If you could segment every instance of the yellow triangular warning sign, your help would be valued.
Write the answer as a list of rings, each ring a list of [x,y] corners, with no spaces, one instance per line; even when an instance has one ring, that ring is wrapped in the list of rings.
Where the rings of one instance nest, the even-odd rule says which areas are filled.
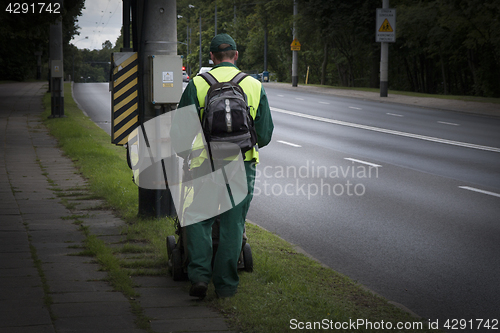
[[[290,46],[291,46],[291,50],[294,51],[300,51],[301,47],[301,45],[299,41],[295,38],[292,42]]]
[[[383,22],[379,30],[377,31],[382,32],[393,32],[393,30],[387,18],[383,21]]]

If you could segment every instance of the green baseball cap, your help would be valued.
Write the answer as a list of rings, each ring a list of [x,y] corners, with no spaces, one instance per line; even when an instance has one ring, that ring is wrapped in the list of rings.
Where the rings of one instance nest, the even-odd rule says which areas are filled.
[[[231,50],[237,50],[236,44],[232,37],[227,34],[223,33],[215,36],[212,40],[210,46],[210,52],[214,53],[217,52],[221,52]]]

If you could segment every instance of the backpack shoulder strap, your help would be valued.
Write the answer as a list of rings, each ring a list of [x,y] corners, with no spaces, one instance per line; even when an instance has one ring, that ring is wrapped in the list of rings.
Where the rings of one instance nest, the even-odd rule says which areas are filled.
[[[203,73],[199,74],[209,85],[210,86],[214,85],[214,84],[218,83],[217,79],[210,73],[208,72]]]
[[[240,72],[234,76],[230,81],[231,82],[236,83],[234,84],[239,84],[244,78],[248,76],[247,74],[243,72]]]

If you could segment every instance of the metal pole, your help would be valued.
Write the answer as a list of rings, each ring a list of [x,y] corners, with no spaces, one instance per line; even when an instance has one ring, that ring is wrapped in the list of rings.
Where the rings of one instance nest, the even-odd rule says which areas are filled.
[[[130,9],[131,5],[130,0],[123,0],[122,18],[123,26],[123,47],[120,52],[128,52],[133,50],[130,47]]]
[[[218,35],[217,34],[217,1],[215,1],[215,32],[214,36]]]
[[[292,51],[292,85],[293,87],[297,87],[298,83],[298,51]],[[298,0],[294,0],[293,15],[294,15],[293,30],[293,39],[295,40],[297,37],[296,20],[298,12],[297,1]]]
[[[143,2],[137,1],[138,7],[143,9],[138,12],[141,20],[140,27],[141,32],[140,36],[139,59],[140,63],[139,74],[142,84],[139,93],[143,96],[140,100],[139,111],[142,115],[140,122],[143,123],[165,112],[171,111],[175,108],[176,104],[153,105],[146,96],[151,96],[150,84],[151,76],[149,61],[151,56],[156,55],[177,55],[177,33],[176,0],[149,0]],[[152,217],[175,216],[175,207],[173,203],[171,194],[169,189],[163,190],[153,190],[143,189],[139,187],[139,215]]]
[[[381,42],[381,51],[380,74],[380,97],[388,97],[388,59],[389,51],[388,47],[389,43],[385,42]],[[382,8],[389,8],[389,0],[383,0],[383,4]]]
[[[51,114],[48,118],[60,117],[64,117],[64,92],[63,75],[60,77],[53,77],[57,74],[51,71]],[[61,61],[60,71],[63,71],[62,65],[63,55],[62,23],[62,16],[56,20],[56,22],[50,25],[50,66],[52,70],[52,61],[57,60]]]
[[[265,21],[264,38],[264,71],[267,71],[268,69],[267,59],[268,49],[268,35],[267,18],[267,14],[266,17]]]
[[[199,23],[199,70],[201,70],[202,64],[202,23],[201,16],[201,12],[200,10]]]
[[[188,44],[190,44],[192,40],[191,38],[191,34],[192,30],[193,29],[189,28],[189,35]],[[191,78],[191,67],[188,61],[188,74]],[[189,52],[188,57],[190,53],[191,52]]]

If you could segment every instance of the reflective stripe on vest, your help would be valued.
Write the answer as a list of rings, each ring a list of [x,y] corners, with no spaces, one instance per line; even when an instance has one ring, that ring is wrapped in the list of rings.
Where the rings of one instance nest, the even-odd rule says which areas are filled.
[[[255,119],[258,107],[260,103],[261,91],[262,87],[260,82],[250,77],[246,77],[239,84],[247,96],[248,104],[250,108],[250,114],[253,120]],[[234,67],[226,67],[219,67],[212,70],[209,72],[220,82],[226,82],[232,79],[240,71]],[[208,83],[200,76],[194,76],[193,81],[196,88],[198,101],[201,108],[203,108],[205,103],[205,97],[210,87]],[[255,160],[258,164],[259,160],[259,155],[256,146],[245,153],[245,161],[250,161]],[[199,165],[204,161],[194,161],[193,158],[192,164]],[[200,144],[197,137],[193,146],[200,146]],[[207,155],[206,153],[202,153],[199,158],[205,159]],[[204,109],[201,109],[200,118],[201,118]]]

